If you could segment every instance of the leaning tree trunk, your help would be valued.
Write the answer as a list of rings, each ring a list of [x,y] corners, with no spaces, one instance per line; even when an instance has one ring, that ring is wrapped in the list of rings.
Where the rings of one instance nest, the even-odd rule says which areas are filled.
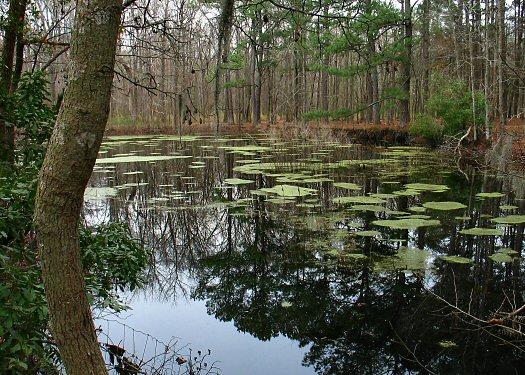
[[[72,37],[68,84],[40,175],[35,210],[35,221],[44,282],[49,308],[52,332],[57,343],[68,374],[107,374],[95,331],[83,276],[79,243],[79,221],[84,191],[92,171],[102,139],[108,115],[117,38],[123,5],[117,0],[77,0],[75,23]]]

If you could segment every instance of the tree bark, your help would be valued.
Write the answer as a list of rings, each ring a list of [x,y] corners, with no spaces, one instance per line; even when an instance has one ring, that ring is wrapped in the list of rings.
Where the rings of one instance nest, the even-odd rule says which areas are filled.
[[[108,116],[117,38],[123,6],[120,2],[109,0],[78,0],[72,40],[71,57],[68,76],[69,80],[40,175],[35,206],[35,222],[43,277],[50,314],[52,332],[57,343],[68,374],[108,374],[99,346],[86,293],[80,254],[78,229],[84,191],[91,174],[103,136]]]

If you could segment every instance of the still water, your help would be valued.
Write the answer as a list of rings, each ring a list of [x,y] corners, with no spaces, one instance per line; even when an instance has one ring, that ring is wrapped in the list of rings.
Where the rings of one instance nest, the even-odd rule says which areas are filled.
[[[132,312],[98,321],[105,334],[151,368],[164,368],[162,373],[279,374],[514,374],[523,373],[525,351],[520,314],[508,315],[525,304],[522,255],[525,209],[523,176],[504,174],[479,166],[460,166],[448,156],[420,148],[397,147],[373,148],[345,142],[270,139],[266,137],[224,138],[201,136],[110,137],[104,144],[86,194],[85,214],[87,222],[127,221],[135,237],[153,252],[146,286],[129,297]],[[161,348],[167,345],[174,354],[168,362]],[[175,358],[190,360],[192,367],[176,363]]]

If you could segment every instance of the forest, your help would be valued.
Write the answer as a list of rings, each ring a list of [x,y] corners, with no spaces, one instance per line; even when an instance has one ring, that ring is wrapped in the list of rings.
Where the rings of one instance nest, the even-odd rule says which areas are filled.
[[[455,134],[473,126],[474,133],[489,135],[495,123],[523,117],[525,99],[523,91],[524,7],[523,2],[471,1],[436,1],[282,2],[241,2],[232,4],[231,15],[220,24],[218,18],[221,4],[210,2],[150,2],[134,2],[124,12],[118,43],[110,124],[141,128],[145,130],[178,128],[180,124],[233,124],[290,122],[296,124],[333,120],[407,126],[414,120],[428,132],[444,126],[446,133]],[[75,3],[56,4],[43,1],[20,5],[25,9],[23,35],[19,35],[17,63],[24,66],[14,67],[14,83],[23,70],[48,72],[50,100],[56,104],[67,81],[67,56]]]
[[[525,1],[479,0],[393,0],[389,1],[287,0],[236,1],[164,0],[0,0],[0,372],[43,374],[186,374],[257,373],[332,374],[361,373],[513,373],[525,361],[523,253],[525,222],[525,140]],[[268,341],[276,363],[255,365],[261,343]],[[193,318],[173,328],[168,317],[184,310],[183,302],[191,306]],[[214,319],[200,342],[198,327],[187,333],[184,327]],[[279,347],[279,339],[291,344],[290,359]],[[243,357],[224,350],[226,346],[248,351]],[[170,301],[174,304],[163,316],[152,317]],[[497,361],[480,360],[492,349]],[[136,316],[152,314],[145,326]],[[197,339],[198,350],[186,343]]]

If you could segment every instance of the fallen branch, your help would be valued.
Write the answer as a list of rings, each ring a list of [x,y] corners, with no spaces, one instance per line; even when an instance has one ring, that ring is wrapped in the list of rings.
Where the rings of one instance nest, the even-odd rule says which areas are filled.
[[[460,146],[461,144],[464,139],[468,137],[471,131],[472,127],[473,126],[470,126],[467,131],[459,140],[454,150],[454,153],[458,152],[460,155],[461,157]]]

